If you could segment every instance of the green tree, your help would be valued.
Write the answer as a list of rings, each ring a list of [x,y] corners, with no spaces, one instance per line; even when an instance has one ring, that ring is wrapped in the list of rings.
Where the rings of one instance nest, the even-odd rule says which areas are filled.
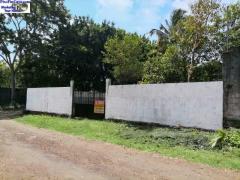
[[[188,82],[191,81],[193,72],[195,67],[205,61],[218,60],[220,59],[219,46],[219,42],[215,41],[216,39],[216,35],[219,29],[219,25],[216,20],[219,16],[220,4],[218,4],[216,0],[200,0],[192,5],[191,9],[192,13],[183,20],[177,24],[178,28],[176,28],[173,34],[175,40],[178,45],[181,49],[181,53],[184,58],[187,62],[188,79],[187,77]]]
[[[28,57],[28,60],[22,65],[21,70],[23,75],[22,82],[25,86],[31,87],[44,86],[67,86],[72,78],[75,82],[75,87],[80,90],[95,90],[104,91],[105,87],[105,79],[110,73],[107,66],[104,65],[102,52],[104,51],[104,45],[109,37],[113,37],[117,31],[113,24],[105,21],[100,24],[96,23],[91,19],[87,17],[73,17],[71,23],[69,22],[51,35],[51,40],[43,45],[39,50],[38,56]],[[31,75],[35,73],[35,77]]]
[[[220,30],[219,28],[220,38],[220,43],[223,47],[223,51],[227,51],[233,47],[239,47],[240,45],[240,1],[237,2],[237,3],[229,5],[229,6],[223,8],[223,15],[220,19],[221,24],[222,26]]]
[[[199,65],[195,67],[195,69],[192,75],[192,80],[195,81],[215,81],[222,80],[222,63],[219,61],[214,60],[212,61],[206,62]]]
[[[169,45],[166,50],[164,54],[162,54],[157,51],[156,51],[152,54],[144,64],[144,68],[143,83],[164,83],[168,82],[169,83],[186,81],[186,65],[185,61],[181,58],[180,54],[180,50],[177,46],[173,45]]]
[[[0,15],[0,56],[1,60],[5,61],[9,68],[11,73],[11,89],[12,87],[11,96],[11,102],[14,106],[15,101],[16,74],[25,57],[30,54],[35,54],[34,49],[37,49],[44,42],[48,41],[51,33],[58,29],[59,26],[63,26],[66,22],[67,12],[63,4],[64,0],[35,0],[31,5],[31,13],[27,14],[4,14]]]
[[[10,87],[10,74],[9,70],[6,66],[4,62],[0,62],[0,87]]]
[[[157,35],[158,39],[157,43],[160,51],[163,52],[165,51],[168,45],[168,44],[173,42],[172,36],[172,32],[179,22],[180,21],[184,19],[185,19],[186,15],[186,11],[181,9],[177,9],[173,11],[170,18],[170,21],[166,20],[165,19],[166,25],[165,27],[163,24],[160,24],[160,25],[159,29],[152,29],[150,32],[150,34],[151,36],[155,34]]]
[[[177,11],[173,11],[171,18],[170,18],[172,22],[170,28],[161,27],[160,30],[153,30],[153,32],[164,34],[164,36],[159,36],[159,40],[162,43],[157,45],[163,48],[153,56],[149,56],[148,60],[144,66],[144,75],[143,82],[150,83],[168,82],[195,81],[217,80],[221,79],[221,75],[219,75],[221,71],[221,40],[218,39],[218,34],[219,32],[223,33],[222,24],[223,24],[221,7],[217,0],[199,0],[191,6],[191,11],[190,15],[186,15],[185,12]],[[236,21],[237,13],[236,12],[233,19],[235,25]],[[173,17],[178,17],[174,22]],[[233,13],[237,11],[235,6]]]
[[[136,83],[142,79],[143,71],[143,63],[146,59],[147,54],[149,50],[150,45],[151,46],[149,41],[143,37],[141,37],[136,34],[125,34],[124,37],[120,37],[116,35],[115,37],[111,38],[107,41],[105,45],[104,59],[104,63],[112,65],[113,69],[112,73],[114,78],[117,83],[122,84],[127,84]]]

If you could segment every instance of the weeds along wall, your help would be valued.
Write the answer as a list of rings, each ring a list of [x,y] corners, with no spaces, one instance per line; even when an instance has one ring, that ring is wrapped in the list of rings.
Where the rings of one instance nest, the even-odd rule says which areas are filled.
[[[106,94],[106,106],[105,115],[106,119],[115,119],[139,122],[155,123],[163,125],[189,127],[193,127],[211,130],[219,129],[223,127],[223,82],[202,82],[198,83],[181,83],[161,84],[139,85],[126,85],[108,86]]]
[[[26,110],[29,111],[51,113],[63,115],[67,115],[71,116],[72,114],[72,94],[73,92],[71,87],[62,87],[58,88],[28,88],[27,91],[27,101]]]

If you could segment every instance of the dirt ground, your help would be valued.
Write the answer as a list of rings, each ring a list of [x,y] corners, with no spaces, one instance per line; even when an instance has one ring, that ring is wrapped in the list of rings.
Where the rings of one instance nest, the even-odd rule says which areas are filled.
[[[0,120],[0,179],[25,179],[57,179],[106,179],[152,179],[150,180],[159,179],[192,179],[196,180],[201,179],[214,179],[218,180],[225,179],[227,180],[240,179],[240,173],[233,171],[213,168],[203,165],[192,163],[182,160],[164,157],[153,153],[147,153],[125,148],[119,146],[101,142],[85,140],[81,138],[50,131],[43,129],[39,129],[17,123],[11,120]]]

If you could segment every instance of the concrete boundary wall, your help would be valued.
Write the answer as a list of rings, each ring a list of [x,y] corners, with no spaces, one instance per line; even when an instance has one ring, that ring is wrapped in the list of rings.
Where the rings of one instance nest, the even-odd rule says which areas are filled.
[[[180,83],[160,84],[138,85],[125,85],[111,86],[107,87],[106,98],[106,106],[105,115],[106,119],[115,119],[139,122],[155,123],[163,125],[189,127],[193,127],[211,130],[221,129],[223,126],[223,82],[201,82],[199,83]]]
[[[28,88],[27,91],[27,101],[26,110],[29,111],[51,113],[63,115],[67,115],[71,116],[72,115],[72,111],[73,89],[70,87],[60,87],[56,88]]]
[[[237,47],[230,50],[230,51],[223,54],[223,70],[224,90],[224,114],[225,124],[228,126],[232,126],[240,127],[240,47]]]

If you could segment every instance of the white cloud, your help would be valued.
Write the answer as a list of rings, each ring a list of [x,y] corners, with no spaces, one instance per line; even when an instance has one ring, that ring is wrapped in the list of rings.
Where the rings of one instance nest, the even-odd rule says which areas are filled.
[[[133,0],[97,0],[97,6],[98,6],[96,14],[97,18],[97,19],[101,20],[105,20],[104,19],[112,21],[118,24],[119,23],[121,24],[125,22],[127,23],[128,17],[132,8],[133,4]]]
[[[100,22],[105,19],[112,21],[116,24],[117,27],[123,28],[131,32],[136,32],[142,34],[148,33],[152,28],[158,28],[160,24],[165,22],[165,19],[168,19],[171,14],[172,10],[180,8],[186,10],[190,14],[190,6],[197,0],[97,0],[97,6],[96,19]],[[236,2],[238,0],[221,0],[226,3],[232,2]]]
[[[102,8],[103,8],[120,11],[124,11],[132,7],[133,3],[133,0],[97,0],[97,2],[101,9]]]
[[[168,1],[166,0],[97,0],[98,6],[98,11],[96,14],[98,20],[103,19],[111,20],[111,21],[115,22],[117,26],[122,28],[127,29],[130,31],[135,32],[135,31],[141,34],[144,34],[150,31],[151,28],[155,28],[159,26],[161,19],[159,11],[161,8]]]
[[[176,9],[180,8],[185,10],[189,12],[190,12],[190,8],[191,4],[192,4],[196,1],[194,0],[173,0],[172,5],[173,8]]]

